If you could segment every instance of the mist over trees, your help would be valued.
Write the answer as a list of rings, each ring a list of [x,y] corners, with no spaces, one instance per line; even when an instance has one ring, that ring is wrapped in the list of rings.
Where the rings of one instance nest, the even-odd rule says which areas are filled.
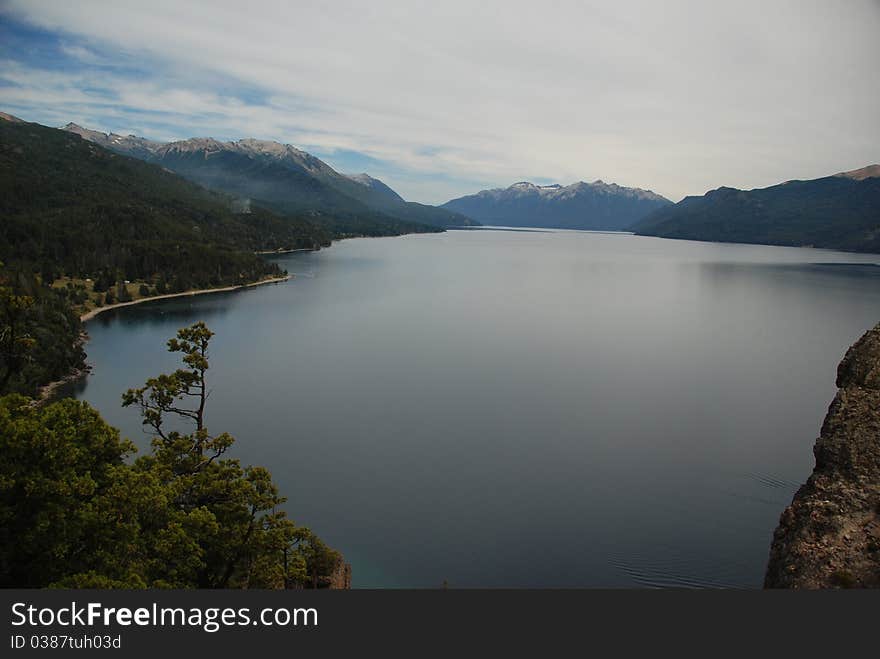
[[[165,280],[172,291],[244,283],[281,273],[279,267],[256,255],[254,251],[319,247],[330,243],[331,233],[302,218],[282,217],[260,208],[246,214],[233,214],[230,197],[208,191],[158,166],[110,152],[75,135],[35,124],[0,121],[0,211],[5,219],[0,225],[0,259],[11,267],[28,268],[39,274],[46,285],[60,277],[93,278],[105,291],[121,280]]]

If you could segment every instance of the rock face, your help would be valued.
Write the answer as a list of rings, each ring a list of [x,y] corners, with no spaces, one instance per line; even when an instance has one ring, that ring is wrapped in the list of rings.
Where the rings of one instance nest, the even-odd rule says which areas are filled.
[[[839,390],[830,407],[814,449],[816,465],[812,475],[796,494],[791,504],[783,513],[773,539],[765,581],[765,588],[807,588],[880,587],[880,325],[876,325],[850,348],[838,368],[837,383]]]
[[[336,560],[328,574],[320,576],[313,575],[310,582],[296,586],[295,588],[341,590],[350,590],[352,574],[351,565],[345,562],[344,558],[340,555]]]
[[[347,590],[351,589],[351,565],[340,560],[335,567],[329,578],[327,588],[339,590]]]

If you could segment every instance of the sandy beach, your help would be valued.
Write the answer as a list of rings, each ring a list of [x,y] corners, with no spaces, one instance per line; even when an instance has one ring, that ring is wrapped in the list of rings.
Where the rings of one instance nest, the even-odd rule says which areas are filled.
[[[135,300],[107,305],[92,310],[80,316],[80,322],[87,322],[103,312],[123,307],[130,306],[157,300],[185,297],[207,294],[232,291],[262,285],[287,281],[291,278],[291,274],[285,276],[268,279],[241,285],[207,289],[199,289],[177,293],[160,295],[141,298]]]
[[[287,249],[267,250],[253,252],[256,254],[259,255],[279,255],[302,252],[307,252],[318,251],[320,248],[297,248],[293,249]]]

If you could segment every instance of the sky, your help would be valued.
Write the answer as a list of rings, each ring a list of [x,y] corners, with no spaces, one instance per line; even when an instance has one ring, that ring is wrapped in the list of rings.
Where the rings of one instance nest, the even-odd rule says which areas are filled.
[[[385,181],[409,200],[432,203],[524,180],[542,184],[597,180],[650,189],[675,201],[724,185],[746,189],[823,176],[880,161],[880,0],[689,2],[418,1],[269,1],[0,0],[0,111],[55,127],[73,121],[86,127],[166,141],[198,136],[229,140],[252,137],[294,144],[347,173],[367,172]]]

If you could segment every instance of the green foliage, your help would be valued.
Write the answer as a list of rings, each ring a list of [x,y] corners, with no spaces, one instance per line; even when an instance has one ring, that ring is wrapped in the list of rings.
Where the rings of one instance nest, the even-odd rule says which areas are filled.
[[[29,400],[16,394],[0,399],[0,585],[30,587],[45,586],[68,575],[92,568],[106,560],[105,554],[112,553],[92,532],[97,514],[96,503],[104,499],[125,470],[124,458],[134,450],[85,403],[67,400],[41,408],[32,407]]]
[[[148,379],[144,387],[127,391],[123,396],[123,406],[137,405],[140,409],[143,425],[148,426],[162,444],[166,446],[181,440],[180,432],[173,431],[166,433],[164,425],[169,415],[175,415],[194,423],[195,431],[192,437],[181,438],[187,448],[186,457],[197,462],[201,460],[205,451],[213,452],[211,460],[222,454],[231,443],[227,436],[212,438],[208,436],[204,421],[205,406],[209,392],[207,388],[206,374],[209,367],[208,356],[208,346],[213,334],[202,321],[180,330],[176,337],[168,341],[168,351],[183,353],[182,360],[185,368],[181,368],[170,374],[164,374]],[[194,463],[183,468],[185,472],[197,469]],[[185,407],[186,401],[193,401],[196,407]]]
[[[722,187],[701,197],[689,197],[676,204],[657,211],[641,222],[634,229],[638,234],[683,239],[796,246],[809,246],[853,251],[880,252],[880,177],[856,180],[841,175],[806,181],[793,181],[768,188],[746,191]]]
[[[118,280],[176,279],[180,290],[242,283],[281,273],[278,267],[255,255],[254,251],[284,248],[309,248],[330,244],[327,231],[306,220],[280,217],[256,207],[251,214],[234,215],[225,196],[207,191],[162,168],[108,151],[67,132],[34,124],[0,121],[0,250],[0,260],[54,276],[92,277],[98,292],[110,291]]]
[[[0,310],[3,316],[3,324],[0,328],[0,360],[2,360],[3,371],[0,375],[0,390],[5,389],[12,377],[21,371],[24,364],[29,357],[36,343],[28,330],[26,322],[28,314],[34,303],[33,299],[29,296],[14,294],[10,287],[1,287],[0,292]]]
[[[140,407],[144,425],[154,433],[153,454],[136,462],[135,468],[156,475],[168,489],[175,507],[190,517],[182,528],[186,529],[188,538],[196,542],[202,560],[191,577],[199,587],[285,587],[305,583],[309,567],[322,576],[332,570],[339,556],[319,543],[308,530],[296,527],[279,508],[285,501],[279,494],[268,471],[260,467],[242,467],[236,459],[221,459],[235,440],[227,433],[211,435],[205,423],[205,408],[209,392],[206,377],[209,367],[209,344],[213,334],[202,321],[180,330],[168,343],[168,351],[181,353],[182,367],[171,373],[150,378],[142,388],[128,390],[123,397],[123,405]],[[191,433],[165,429],[170,416],[193,424]]]
[[[334,172],[315,158],[308,169],[273,157],[259,157],[231,150],[214,151],[209,159],[203,150],[171,149],[164,152],[157,162],[186,178],[208,188],[255,200],[261,205],[285,215],[316,224],[326,229],[336,238],[354,236],[381,236],[440,231],[439,227],[459,224],[460,216],[442,209],[404,202],[401,198],[395,203],[379,203],[366,187]]]
[[[414,233],[435,233],[442,230],[438,227],[406,221],[375,211],[348,212],[344,211],[337,211],[332,213],[314,212],[310,214],[310,218],[316,223],[330,231],[335,238],[362,237],[362,236],[373,237],[390,236]],[[283,212],[286,207],[282,204],[271,204],[271,207],[276,208]]]
[[[117,284],[117,288],[116,297],[119,302],[130,302],[132,299],[132,297],[128,290],[126,285],[122,282]]]
[[[213,334],[202,322],[180,330],[168,349],[182,354],[182,369],[149,379],[143,388],[128,390],[123,404],[140,406],[146,425],[155,431],[151,454],[129,461],[134,448],[85,403],[68,400],[37,408],[16,394],[0,399],[0,586],[106,588],[282,588],[323,586],[342,558],[307,529],[295,525],[280,508],[285,503],[266,468],[241,466],[236,459],[221,458],[235,441],[229,434],[210,435],[204,421],[209,342]],[[165,430],[169,418],[188,420],[194,426],[191,433]]]
[[[350,199],[357,208],[337,208],[335,213],[305,211],[291,199],[284,175],[276,181],[280,212],[299,214],[285,218],[255,206],[247,213],[232,213],[229,197],[201,188],[160,167],[110,151],[67,132],[34,124],[0,121],[0,259],[8,265],[0,273],[0,395],[12,391],[33,395],[38,387],[64,377],[85,365],[80,339],[81,326],[71,307],[84,304],[90,296],[83,286],[54,290],[49,285],[61,276],[94,281],[91,303],[99,307],[132,299],[124,280],[155,282],[154,294],[178,293],[192,289],[242,284],[282,274],[281,269],[253,252],[328,246],[331,237],[394,234],[437,229],[406,222],[368,209]],[[144,283],[138,292],[142,297],[152,292]]]
[[[74,370],[84,368],[84,356],[80,340],[81,326],[78,316],[70,309],[70,301],[79,299],[86,293],[76,288],[56,290],[41,284],[31,272],[7,269],[0,262],[0,395],[11,392],[33,395],[39,386],[66,376]]]

